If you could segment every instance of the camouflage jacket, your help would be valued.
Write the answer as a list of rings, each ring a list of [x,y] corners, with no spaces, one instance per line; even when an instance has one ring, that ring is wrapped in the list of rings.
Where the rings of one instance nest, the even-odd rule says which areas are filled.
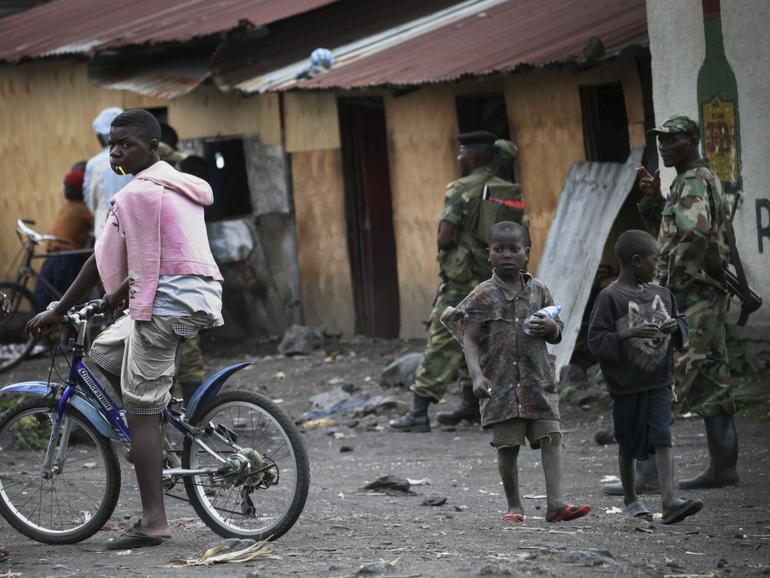
[[[455,225],[455,234],[456,246],[446,251],[440,251],[438,258],[443,278],[453,283],[474,285],[491,276],[492,268],[488,261],[486,244],[477,232],[479,206],[483,202],[482,195],[485,185],[506,185],[517,190],[518,200],[522,200],[520,187],[497,177],[486,168],[478,168],[468,175],[450,183],[447,187],[444,199],[444,208],[441,219]],[[514,220],[528,227],[528,220],[522,208]]]
[[[538,419],[559,419],[558,398],[555,382],[555,357],[548,352],[545,338],[527,335],[523,330],[523,321],[534,312],[553,303],[549,289],[540,281],[524,273],[525,288],[517,294],[494,273],[492,278],[480,284],[455,308],[447,307],[440,320],[462,345],[465,330],[469,323],[481,324],[480,363],[483,374],[493,385],[492,398],[480,400],[483,428],[513,418]],[[562,322],[557,318],[559,333],[550,342],[557,343],[561,340]]]
[[[656,282],[669,288],[676,293],[687,291],[704,284],[726,291],[722,270],[729,262],[730,250],[724,233],[729,213],[726,196],[717,177],[707,167],[697,167],[678,175],[672,184],[668,201],[652,195],[646,197],[639,205],[640,213],[649,231],[659,227],[658,238],[661,250],[658,260]]]

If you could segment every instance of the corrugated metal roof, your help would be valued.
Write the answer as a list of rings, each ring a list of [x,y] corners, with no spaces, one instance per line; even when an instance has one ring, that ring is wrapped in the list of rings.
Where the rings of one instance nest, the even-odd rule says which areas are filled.
[[[633,149],[625,163],[576,162],[572,165],[563,189],[560,194],[557,209],[540,259],[537,275],[549,287],[555,303],[562,306],[560,317],[565,322],[561,342],[550,347],[552,353],[556,355],[557,376],[561,367],[569,363],[580,331],[584,312],[606,241],[617,216],[633,186],[636,176],[636,170],[641,161],[643,148]]]
[[[435,13],[467,0],[350,0],[341,0],[333,4],[314,11],[311,16],[288,19],[270,26],[268,34],[256,38],[228,40],[217,48],[211,62],[213,77],[218,86],[224,90],[236,88],[247,91],[239,85],[245,81],[255,85],[255,79],[268,76],[273,77],[285,68],[294,68],[284,80],[294,78],[298,72],[307,66],[310,53],[318,47],[341,47]]]
[[[417,36],[407,36],[403,42],[393,43],[393,39],[349,55],[329,72],[308,80],[286,82],[276,89],[346,89],[388,85],[402,86],[451,81],[470,75],[477,76],[510,71],[524,65],[541,66],[580,56],[588,40],[595,36],[603,42],[606,56],[613,55],[628,44],[646,41],[647,33],[645,0],[505,0],[499,4],[475,12],[459,20],[444,23]]]
[[[238,28],[260,27],[334,2],[335,0],[137,0],[126,1],[106,0],[56,0],[22,13],[0,20],[0,60],[16,62],[22,59],[69,54],[90,54],[96,51],[124,46],[186,41]]]
[[[210,76],[209,52],[193,53],[171,55],[154,58],[140,58],[133,60],[120,55],[97,55],[88,62],[88,76],[95,83],[105,88],[115,90],[125,90],[157,98],[172,99],[191,92]]]

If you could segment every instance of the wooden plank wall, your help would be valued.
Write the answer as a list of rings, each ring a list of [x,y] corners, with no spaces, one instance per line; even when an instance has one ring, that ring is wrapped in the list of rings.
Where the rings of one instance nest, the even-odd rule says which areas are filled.
[[[5,277],[20,246],[15,233],[15,221],[19,216],[35,219],[39,230],[47,231],[61,203],[63,177],[73,163],[90,158],[100,150],[91,126],[92,119],[104,108],[117,105],[124,108],[149,107],[167,107],[169,122],[183,139],[242,134],[258,135],[264,144],[281,144],[281,134],[277,95],[260,95],[248,97],[220,93],[211,87],[202,87],[188,95],[172,101],[151,98],[127,92],[111,91],[100,88],[88,81],[86,63],[64,60],[0,66],[0,123],[4,137],[0,142],[0,173],[3,177],[0,187],[0,278]]]
[[[324,325],[328,330],[350,334],[354,331],[355,319],[345,211],[345,193],[336,98],[332,93],[291,93],[285,95],[284,107],[285,139],[287,152],[291,154],[293,188],[302,302],[305,324],[313,326]]]
[[[621,82],[623,86],[629,123],[629,137],[631,149],[644,145],[644,114],[640,83],[635,62],[607,64],[578,74],[565,71],[546,71],[510,76],[504,81],[507,109],[512,137],[519,147],[518,173],[528,207],[533,245],[531,255],[531,270],[535,271],[558,201],[558,197],[572,162],[585,160],[579,85]]]
[[[447,183],[458,177],[456,136],[458,131],[455,97],[451,91],[441,88],[421,89],[401,97],[387,96],[385,100],[386,124],[388,130],[391,185],[400,295],[400,324],[402,337],[424,337],[425,328],[422,322],[430,317],[431,303],[440,281],[438,274],[436,233],[442,210],[444,194]]]
[[[3,134],[0,144],[0,263],[0,277],[5,278],[12,262],[20,247],[15,231],[16,218],[26,217],[37,221],[37,230],[47,231],[63,200],[62,183],[65,174],[75,162],[88,159],[99,151],[99,146],[91,125],[92,119],[105,107],[163,106],[164,102],[127,93],[103,90],[88,81],[85,63],[58,60],[49,62],[38,62],[15,66],[8,65],[0,66],[0,124]]]

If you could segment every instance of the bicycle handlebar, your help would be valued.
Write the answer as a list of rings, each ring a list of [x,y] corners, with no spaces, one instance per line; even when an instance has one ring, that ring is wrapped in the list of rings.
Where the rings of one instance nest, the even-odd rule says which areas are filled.
[[[64,316],[62,320],[62,323],[78,326],[84,321],[99,314],[106,312],[108,308],[108,302],[104,299],[95,299],[88,301],[85,305],[72,307]],[[53,302],[54,307],[57,302]],[[52,308],[50,304],[48,308]]]
[[[36,244],[41,244],[48,241],[56,241],[68,245],[73,245],[71,240],[51,235],[42,235],[26,225],[28,225],[37,223],[33,220],[25,219],[17,219],[17,233],[26,237]]]

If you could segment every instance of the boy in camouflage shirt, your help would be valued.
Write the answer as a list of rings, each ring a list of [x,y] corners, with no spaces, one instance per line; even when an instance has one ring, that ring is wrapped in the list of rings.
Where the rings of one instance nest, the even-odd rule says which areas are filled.
[[[561,340],[562,321],[535,312],[554,303],[545,285],[525,272],[528,255],[528,235],[525,228],[513,222],[504,221],[493,226],[490,235],[489,258],[494,268],[492,278],[480,284],[455,308],[448,307],[440,319],[462,345],[473,385],[473,392],[481,401],[482,427],[493,429],[492,445],[497,449],[499,468],[508,504],[503,522],[521,523],[525,520],[519,489],[517,460],[520,446],[528,438],[532,449],[541,448],[547,495],[547,522],[574,520],[585,515],[592,509],[587,505],[569,505],[562,500],[562,446],[555,376],[554,356],[548,354],[546,343],[557,343]],[[524,331],[523,321],[534,313],[535,317],[529,324],[529,334]]]

